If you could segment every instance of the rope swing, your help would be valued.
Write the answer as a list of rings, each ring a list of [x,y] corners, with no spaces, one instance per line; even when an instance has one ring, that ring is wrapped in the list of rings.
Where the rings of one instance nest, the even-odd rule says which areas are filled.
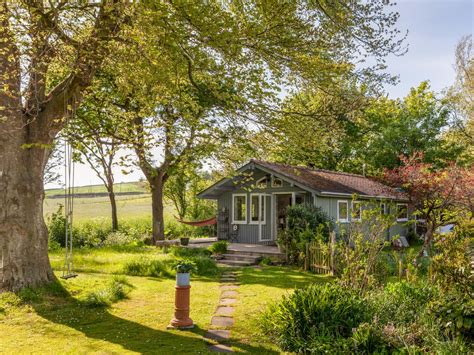
[[[73,223],[74,201],[74,177],[75,165],[73,157],[73,148],[70,142],[68,135],[64,137],[64,183],[65,209],[64,207],[65,215],[65,259],[64,266],[61,278],[66,279],[73,278],[79,276],[74,272],[73,265]],[[66,127],[68,126],[69,122],[68,107],[65,107]],[[71,116],[74,117],[74,109]]]

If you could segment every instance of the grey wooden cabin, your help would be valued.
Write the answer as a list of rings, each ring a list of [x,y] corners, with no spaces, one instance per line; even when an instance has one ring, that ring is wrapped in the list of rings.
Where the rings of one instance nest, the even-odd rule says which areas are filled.
[[[406,236],[409,216],[407,198],[402,192],[361,175],[273,163],[254,159],[237,170],[234,176],[220,180],[199,194],[199,198],[217,200],[218,214],[217,238],[239,243],[262,244],[271,245],[275,243],[279,231],[286,227],[286,210],[289,205],[311,203],[321,208],[339,227],[361,217],[361,209],[365,202],[374,202],[380,205],[383,214],[390,209],[397,214],[397,223],[386,232],[385,238],[389,239],[396,235]]]

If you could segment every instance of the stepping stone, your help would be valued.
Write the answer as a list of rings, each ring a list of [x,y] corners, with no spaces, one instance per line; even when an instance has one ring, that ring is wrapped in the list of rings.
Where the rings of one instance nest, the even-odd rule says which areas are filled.
[[[230,353],[234,352],[231,347],[222,344],[218,344],[216,345],[212,345],[208,346],[208,348],[210,351],[217,352],[226,353]]]
[[[228,316],[232,316],[233,312],[234,314],[234,309],[233,307],[225,306],[218,306],[215,313],[217,315]]]
[[[230,330],[223,330],[213,329],[215,330],[211,330],[207,331],[204,337],[207,339],[210,339],[218,342],[221,341],[225,341],[229,339],[230,337]]]
[[[238,289],[239,286],[237,285],[224,285],[220,286],[221,291],[230,290],[234,290]]]
[[[238,296],[238,292],[234,290],[225,290],[227,291],[223,291],[221,295],[221,298],[236,298]]]
[[[219,306],[229,306],[235,304],[237,300],[234,298],[221,298],[219,302]]]
[[[218,316],[213,316],[211,320],[211,325],[217,327],[230,327],[234,324],[234,320],[232,317]]]
[[[237,280],[236,277],[223,277],[222,276],[221,281],[235,281]]]

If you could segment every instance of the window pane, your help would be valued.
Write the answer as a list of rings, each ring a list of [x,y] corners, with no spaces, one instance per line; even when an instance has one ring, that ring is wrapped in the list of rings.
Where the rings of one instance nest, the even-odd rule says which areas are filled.
[[[403,204],[401,204],[397,206],[398,210],[398,219],[408,219],[408,214],[407,205]]]
[[[251,221],[258,221],[259,219],[259,196],[257,195],[252,195],[251,200]]]
[[[385,203],[381,203],[380,208],[381,211],[379,212],[383,215],[387,214],[386,204]]]
[[[352,206],[353,207],[352,214],[353,218],[357,220],[357,219],[361,219],[361,204],[358,202],[354,202]]]
[[[261,199],[261,211],[260,218],[262,222],[265,221],[265,196],[262,196]]]
[[[246,205],[245,196],[234,196],[234,220],[237,221],[245,221],[246,217]]]
[[[281,187],[283,184],[281,179],[275,178],[273,180],[272,186],[275,187]]]
[[[340,202],[338,203],[339,219],[342,220],[347,220],[348,214],[347,202]]]

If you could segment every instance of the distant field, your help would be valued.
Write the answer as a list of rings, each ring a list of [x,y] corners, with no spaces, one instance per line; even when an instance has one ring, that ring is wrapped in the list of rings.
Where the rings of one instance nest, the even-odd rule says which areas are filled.
[[[119,183],[114,185],[115,192],[137,192],[148,193],[146,183],[140,182],[132,182],[128,183]],[[86,186],[74,187],[74,193],[87,193],[106,192],[104,185],[90,185]],[[55,189],[50,189],[46,190],[46,197],[59,194],[64,194],[64,189],[57,188]]]
[[[111,209],[108,197],[94,197],[82,198],[76,197],[74,200],[74,217],[75,221],[79,222],[92,219],[110,219]],[[131,196],[119,196],[116,198],[117,202],[119,220],[151,217],[151,197],[149,193]],[[65,193],[63,189],[51,189],[46,192],[46,197],[44,201],[44,213],[45,217],[49,217],[52,213],[56,212],[60,204],[64,205],[64,200],[48,198],[48,196]],[[114,187],[117,192],[146,192],[145,187],[140,183],[125,183],[123,184],[118,184]],[[105,192],[104,186],[98,185],[76,187],[75,193]],[[165,206],[165,219],[173,218],[174,210],[173,206]]]

